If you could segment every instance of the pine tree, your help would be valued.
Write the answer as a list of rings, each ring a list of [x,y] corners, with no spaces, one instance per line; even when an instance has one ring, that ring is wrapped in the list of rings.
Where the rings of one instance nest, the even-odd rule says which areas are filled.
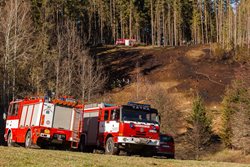
[[[230,148],[241,149],[245,155],[250,153],[250,137],[249,139],[250,131],[250,96],[250,91],[249,86],[245,84],[243,80],[237,80],[239,81],[234,81],[231,87],[227,88],[227,90],[224,97],[222,114],[223,124],[221,132],[221,136],[226,147]]]
[[[198,160],[200,156],[200,152],[208,143],[210,139],[212,133],[211,126],[211,120],[207,115],[207,113],[203,102],[200,96],[199,97],[198,94],[193,103],[192,111],[190,116],[188,120],[187,121],[189,125],[189,127],[187,133],[187,142],[188,142],[193,146],[195,155],[195,158]]]

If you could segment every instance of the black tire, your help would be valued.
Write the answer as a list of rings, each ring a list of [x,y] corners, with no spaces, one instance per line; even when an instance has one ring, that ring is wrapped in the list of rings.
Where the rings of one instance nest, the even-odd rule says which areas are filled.
[[[40,142],[42,143],[37,143],[38,146],[42,149],[47,149],[47,146],[45,142]]]
[[[118,155],[119,153],[119,149],[116,147],[115,146],[114,142],[112,137],[109,137],[106,142],[105,149],[105,154],[112,155]]]
[[[7,146],[9,147],[13,147],[14,145],[14,143],[12,141],[12,134],[13,133],[9,132],[7,138]]]
[[[134,154],[131,152],[126,152],[127,157],[128,156],[132,156]]]
[[[153,157],[154,156],[154,152],[150,150],[146,150],[140,154],[141,156],[146,157]]]
[[[47,149],[49,144],[45,141],[43,140],[41,139],[43,138],[38,138],[37,141],[37,145],[42,149]]]
[[[31,132],[32,131],[28,131],[25,138],[25,148],[30,148],[32,143]]]
[[[78,150],[81,152],[85,152],[86,151],[85,140],[85,136],[81,136],[80,142],[78,146]]]
[[[173,153],[172,155],[168,155],[167,158],[170,159],[175,159],[175,155]]]

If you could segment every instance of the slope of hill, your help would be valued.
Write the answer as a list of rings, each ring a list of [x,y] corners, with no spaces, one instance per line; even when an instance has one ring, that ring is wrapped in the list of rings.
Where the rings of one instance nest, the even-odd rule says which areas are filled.
[[[98,50],[96,52],[97,56],[101,58],[106,66],[107,71],[111,77],[111,81],[118,79],[122,80],[124,78],[131,78],[132,82],[136,82],[136,75],[139,69],[140,75],[146,78],[148,82],[152,83],[163,84],[168,87],[170,92],[179,92],[186,96],[188,96],[190,92],[198,91],[205,101],[208,106],[218,105],[221,101],[225,88],[231,81],[234,77],[234,71],[238,66],[236,63],[226,60],[217,61],[210,49],[210,45],[203,45],[199,46],[193,46],[189,47],[185,46],[181,47],[158,48],[148,47],[122,48],[102,48],[102,51]],[[110,81],[109,85],[113,83]]]
[[[234,70],[238,68],[238,65],[229,60],[217,60],[211,51],[210,45],[202,45],[200,46],[193,46],[189,47],[185,46],[176,48],[172,47],[166,48],[140,47],[130,48],[110,47],[97,49],[95,54],[101,59],[106,68],[106,70],[110,77],[108,87],[113,90],[109,92],[104,96],[103,100],[118,103],[125,103],[130,100],[135,101],[150,101],[150,92],[152,87],[163,88],[171,98],[175,108],[186,115],[190,111],[192,103],[192,98],[195,93],[199,93],[204,100],[208,109],[213,111],[215,114],[218,113],[224,92],[226,87],[234,78]],[[116,84],[117,82],[122,83],[123,80],[130,80],[129,84]],[[219,124],[219,120],[214,120],[214,124]],[[215,131],[219,125],[215,125],[214,127]]]

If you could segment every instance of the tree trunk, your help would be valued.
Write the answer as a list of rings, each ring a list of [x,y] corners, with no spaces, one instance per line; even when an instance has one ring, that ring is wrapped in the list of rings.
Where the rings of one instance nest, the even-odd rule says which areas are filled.
[[[171,16],[170,5],[168,2],[168,37],[169,45],[173,46],[173,42],[172,37],[173,37],[171,33],[171,26],[172,28],[171,20]]]
[[[161,46],[161,15],[160,4],[160,0],[157,0],[157,4],[156,11],[157,15],[156,13],[157,17],[157,45],[160,46]]]
[[[208,1],[204,0],[204,12],[205,26],[205,39],[207,44],[209,40],[208,39],[208,22],[207,9],[207,2]]]
[[[218,12],[218,8],[217,1],[219,0],[214,0],[214,7],[215,13],[216,27],[216,41],[218,44],[219,40],[219,27]]]
[[[200,13],[199,11],[200,15],[200,20],[201,28],[200,26],[201,30],[201,43],[204,44],[204,34],[203,21],[203,17],[202,10],[203,12],[202,7],[202,0],[199,1]]]
[[[248,13],[247,22],[247,32],[248,36],[247,34],[248,38],[247,36],[248,51],[248,56],[250,56],[250,9],[248,9]]]
[[[234,18],[234,49],[236,52],[237,40],[237,17],[238,13],[237,6],[238,5],[236,1],[236,6]]]
[[[154,29],[154,11],[153,4],[153,0],[151,0],[151,36],[152,40],[151,38],[152,42],[152,45],[155,45]]]
[[[164,46],[167,46],[167,32],[166,27],[167,29],[165,14],[165,4],[163,1],[162,9],[163,21],[162,26],[163,32]]]
[[[227,36],[228,35],[227,43],[227,47],[229,50],[231,38],[231,13],[230,8],[231,8],[230,4],[230,0],[227,0],[227,10],[228,14],[227,12],[228,16],[227,15],[228,19],[228,32]]]
[[[177,7],[176,0],[174,0],[174,12],[173,10],[174,14],[174,26],[173,24],[174,28],[173,26],[174,30],[174,45],[177,46],[177,15],[176,17],[177,13]]]
[[[114,33],[113,37],[114,35],[113,39],[114,37],[114,43],[116,40],[116,16],[115,18],[116,12],[116,0],[113,0],[113,35]]]
[[[121,31],[121,38],[124,39],[125,38],[124,36],[124,32],[123,23],[124,25],[123,20],[123,14],[121,9],[120,12],[120,17]]]
[[[112,6],[113,2],[112,4],[112,0],[110,0],[110,6],[109,4],[110,8],[110,21],[111,33],[111,37],[112,35],[111,40],[112,44],[114,40],[113,24],[113,14],[112,10],[113,12]]]
[[[130,10],[129,17],[129,39],[132,39],[132,0],[130,0],[129,10],[130,8],[129,12]]]
[[[103,40],[103,27],[104,27],[103,23],[104,25],[103,20],[103,12],[104,14],[103,9],[103,5],[101,0],[101,4],[100,15],[100,32],[101,38],[100,36],[102,45],[104,43]]]

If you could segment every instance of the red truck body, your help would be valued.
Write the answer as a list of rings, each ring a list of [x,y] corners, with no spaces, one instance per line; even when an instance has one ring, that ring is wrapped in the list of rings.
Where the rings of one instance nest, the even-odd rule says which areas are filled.
[[[77,148],[79,141],[82,113],[83,107],[71,107],[73,103],[67,102],[66,105],[51,102],[47,102],[42,98],[38,98],[36,99],[30,99],[18,100],[11,102],[9,106],[8,115],[6,120],[5,139],[10,147],[12,145],[15,143],[21,144],[25,144],[25,147],[29,147],[33,144],[37,144],[41,147],[45,147],[49,145],[55,144],[61,147]]]
[[[159,146],[159,133],[160,129],[158,119],[158,112],[154,109],[147,105],[132,103],[127,104],[129,105],[114,106],[106,105],[103,103],[99,104],[85,105],[83,117],[83,127],[81,141],[80,145],[83,150],[87,148],[97,148],[104,149],[106,154],[119,154],[119,150],[123,150],[130,154],[144,153],[148,155],[152,155],[156,152],[156,147]]]

